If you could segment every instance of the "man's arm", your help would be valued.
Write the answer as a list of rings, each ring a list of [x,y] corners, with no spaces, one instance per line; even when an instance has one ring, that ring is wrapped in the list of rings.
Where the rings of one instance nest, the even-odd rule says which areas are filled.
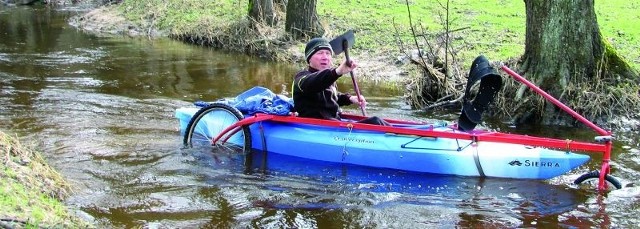
[[[340,76],[336,73],[335,69],[327,69],[325,70],[319,71],[312,73],[308,71],[303,71],[297,74],[294,81],[294,86],[298,90],[302,92],[315,93],[320,92],[325,89],[332,85]]]

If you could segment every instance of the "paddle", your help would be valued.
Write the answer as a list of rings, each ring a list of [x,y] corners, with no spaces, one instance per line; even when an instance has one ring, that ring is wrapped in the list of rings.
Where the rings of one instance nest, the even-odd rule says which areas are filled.
[[[354,35],[353,30],[350,30],[330,41],[330,45],[331,45],[335,55],[339,55],[344,51],[347,64],[351,67],[348,49],[350,47],[355,43],[355,39]],[[355,92],[357,97],[363,116],[367,116],[364,106],[362,102],[360,91],[353,71],[350,72],[350,73]]]

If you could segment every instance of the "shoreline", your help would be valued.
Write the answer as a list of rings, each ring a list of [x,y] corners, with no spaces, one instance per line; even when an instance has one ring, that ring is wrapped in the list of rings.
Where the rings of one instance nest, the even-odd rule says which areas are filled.
[[[70,184],[55,169],[48,165],[46,161],[39,152],[23,145],[17,137],[13,137],[0,130],[0,152],[5,156],[0,159],[0,198],[0,228],[29,228],[33,227],[58,228],[89,228],[93,227],[63,203],[64,199],[70,195],[73,190]]]
[[[410,62],[415,58],[417,51],[412,52],[413,57],[400,56],[395,58],[392,50],[378,50],[374,53],[368,50],[356,49],[352,55],[352,59],[356,60],[359,66],[356,71],[359,79],[367,82],[371,82],[386,88],[398,88],[406,94],[405,90],[410,81],[419,78],[420,70],[418,66]],[[180,40],[163,31],[159,31],[152,27],[145,29],[135,25],[127,20],[116,7],[118,5],[108,5],[93,9],[84,14],[71,18],[69,23],[80,30],[100,36],[123,36],[153,39],[164,37],[176,40]],[[284,61],[293,62],[298,67],[304,67],[303,56],[304,42],[287,42],[274,48],[277,56],[268,56],[265,60],[279,62]],[[605,120],[601,119],[591,121],[597,121],[598,125],[617,131],[625,132],[636,131],[640,129],[640,120],[634,117],[622,115]],[[198,46],[203,46],[203,44],[181,40],[183,42]],[[344,56],[338,56],[335,60],[341,60]],[[563,125],[572,125],[571,120]],[[245,55],[260,56],[249,53]],[[206,44],[207,40],[202,42]]]
[[[153,28],[145,29],[141,28],[126,20],[114,6],[101,6],[84,14],[71,18],[69,24],[84,32],[90,33],[99,36],[126,36],[134,38],[141,38],[145,37],[148,39],[167,38],[182,41],[172,37],[164,31],[160,31]],[[351,53],[351,58],[358,62],[357,72],[360,79],[392,87],[395,86],[399,87],[404,85],[405,78],[416,68],[408,63],[408,58],[394,57],[384,52],[374,53],[364,50],[358,50]],[[303,51],[305,43],[301,42],[289,42],[277,48],[279,55],[275,57],[270,55],[266,60],[278,62],[287,61],[293,62],[295,66],[304,67],[304,56]],[[194,42],[181,41],[190,45],[203,46]],[[343,56],[335,56],[335,60],[342,60]]]

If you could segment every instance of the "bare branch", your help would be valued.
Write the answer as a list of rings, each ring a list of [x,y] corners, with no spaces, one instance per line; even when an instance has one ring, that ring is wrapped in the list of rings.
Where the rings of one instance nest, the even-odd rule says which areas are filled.
[[[455,104],[460,102],[463,99],[464,95],[464,93],[457,98],[453,100],[444,101],[435,103],[424,108],[425,111],[431,110],[431,109],[442,106]],[[446,96],[449,97],[453,95],[451,95]]]
[[[409,6],[409,2],[410,1],[406,0],[406,4],[408,13],[409,19],[410,28],[412,32],[414,42],[418,51],[418,55],[422,61],[425,66],[427,65],[422,55],[422,52],[416,38],[413,24],[412,23],[411,11]]]
[[[405,55],[405,56],[409,57],[411,56],[407,53],[405,48],[404,47],[404,42],[403,44],[402,40],[399,35],[400,34],[397,27],[396,28],[395,17],[392,18],[392,23],[396,32],[397,36],[398,34],[397,39],[400,47],[400,51],[404,53]]]

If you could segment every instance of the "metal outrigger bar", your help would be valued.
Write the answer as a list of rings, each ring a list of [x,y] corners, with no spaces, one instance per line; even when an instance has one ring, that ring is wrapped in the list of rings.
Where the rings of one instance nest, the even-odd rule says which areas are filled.
[[[572,116],[601,135],[594,138],[596,142],[605,144],[605,149],[603,152],[602,166],[601,167],[598,188],[600,191],[608,189],[605,180],[606,175],[610,173],[610,167],[609,163],[611,159],[611,154],[613,137],[611,132],[603,129],[587,119],[543,90],[538,87],[503,64],[500,65],[501,69],[518,81],[524,84],[537,93]]]

